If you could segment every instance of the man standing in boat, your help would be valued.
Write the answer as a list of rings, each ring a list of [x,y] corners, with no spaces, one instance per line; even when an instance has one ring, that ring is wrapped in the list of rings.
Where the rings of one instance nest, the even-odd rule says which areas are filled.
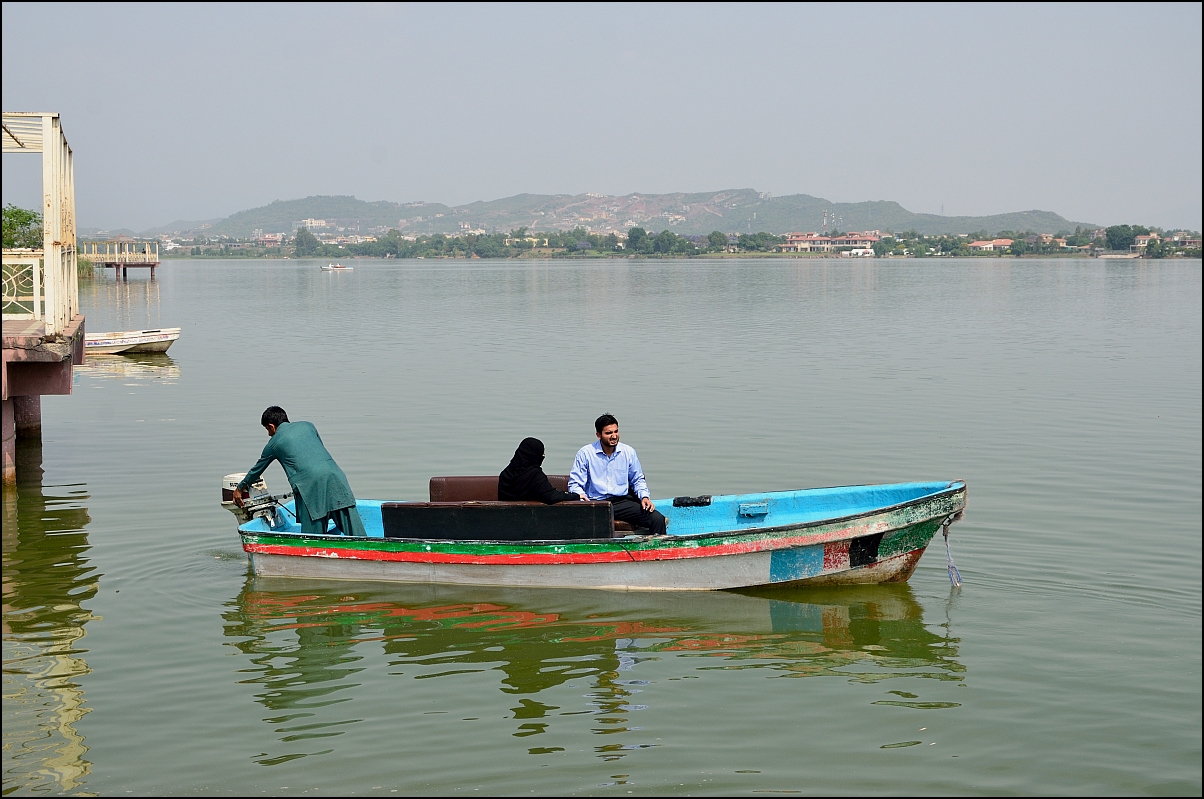
[[[568,491],[588,500],[611,502],[614,519],[648,529],[653,535],[664,535],[666,530],[666,518],[657,511],[650,497],[643,471],[635,450],[628,445],[620,443],[618,421],[612,414],[604,414],[595,421],[597,441],[580,449],[575,458],[568,482]]]
[[[270,436],[260,458],[234,490],[233,501],[240,506],[249,486],[257,482],[273,460],[278,460],[283,468],[294,494],[296,514],[302,533],[327,533],[328,521],[333,521],[336,529],[344,535],[365,537],[366,533],[356,507],[356,502],[346,477],[324,446],[314,425],[309,422],[290,422],[285,411],[276,405],[263,411],[260,422]]]

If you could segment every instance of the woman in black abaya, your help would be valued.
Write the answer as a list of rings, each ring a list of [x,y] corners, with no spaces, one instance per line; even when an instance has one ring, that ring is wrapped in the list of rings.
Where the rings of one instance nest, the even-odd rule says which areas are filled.
[[[498,497],[500,501],[537,501],[547,504],[580,500],[577,495],[555,489],[550,483],[541,466],[545,455],[545,448],[540,440],[528,437],[521,442],[508,466],[499,476]]]

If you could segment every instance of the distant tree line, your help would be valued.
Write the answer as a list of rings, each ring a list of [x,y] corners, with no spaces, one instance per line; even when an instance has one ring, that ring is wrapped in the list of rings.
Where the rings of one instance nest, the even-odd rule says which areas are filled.
[[[716,230],[705,236],[682,236],[666,229],[656,233],[641,227],[631,227],[626,234],[591,232],[581,227],[566,231],[534,232],[523,226],[507,233],[466,233],[456,236],[439,233],[412,237],[393,229],[375,240],[340,244],[322,241],[308,229],[301,228],[280,247],[263,247],[250,240],[237,240],[225,236],[209,238],[199,235],[176,254],[224,258],[287,256],[336,259],[354,256],[385,258],[513,258],[536,252],[541,257],[559,258],[644,256],[651,257],[689,257],[727,252],[766,253],[780,249],[787,237],[764,232],[731,234]],[[1073,252],[1067,248],[1128,251],[1138,236],[1165,231],[1134,225],[1118,225],[1103,230],[1078,228],[1053,235],[1011,230],[989,233],[983,229],[967,235],[924,235],[914,230],[886,233],[872,246],[876,256],[999,256],[1001,251],[980,252],[969,248],[975,240],[1010,239],[1012,244],[1001,254],[1020,255],[1065,255]],[[1176,255],[1200,256],[1198,250],[1185,250],[1180,244],[1163,239],[1152,240],[1143,252],[1149,257]],[[833,230],[826,235],[833,238],[846,234]],[[6,214],[6,242],[10,227]]]
[[[1014,255],[1043,255],[1068,254],[1072,248],[1128,252],[1139,236],[1165,232],[1157,229],[1134,225],[1116,225],[1104,229],[1104,235],[1095,237],[1096,230],[1077,227],[1074,232],[1062,231],[1054,235],[1035,234],[1031,231],[1004,230],[992,234],[985,231],[976,231],[965,236],[947,235],[926,236],[915,231],[887,233],[873,247],[876,256],[942,256],[965,257],[977,255],[998,256],[999,250],[981,252],[969,249],[973,241],[1007,239],[1012,242],[1003,253]],[[1176,251],[1165,238],[1151,240],[1144,251],[1145,256],[1157,258],[1164,257]],[[1183,251],[1185,255],[1198,256],[1198,251]]]
[[[668,230],[652,233],[641,227],[632,227],[626,235],[593,233],[579,227],[572,230],[531,233],[527,228],[519,228],[507,233],[472,233],[454,237],[441,234],[424,235],[411,239],[394,230],[375,240],[341,246],[322,242],[306,228],[299,228],[293,241],[295,256],[335,258],[348,255],[384,258],[413,258],[460,257],[501,258],[518,257],[534,249],[545,250],[550,257],[613,255],[620,253],[654,256],[691,256],[725,251],[729,248],[751,252],[771,251],[785,239],[768,233],[741,234],[731,242],[727,233],[715,231],[707,236],[685,237]]]

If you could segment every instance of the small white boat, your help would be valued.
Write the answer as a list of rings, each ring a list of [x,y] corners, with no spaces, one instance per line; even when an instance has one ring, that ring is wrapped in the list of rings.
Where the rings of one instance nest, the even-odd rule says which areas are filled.
[[[337,263],[333,263],[320,267],[322,271],[350,271],[354,268]]]
[[[95,333],[85,334],[85,353],[90,354],[161,353],[166,351],[179,337],[182,328],[167,328],[161,329]]]

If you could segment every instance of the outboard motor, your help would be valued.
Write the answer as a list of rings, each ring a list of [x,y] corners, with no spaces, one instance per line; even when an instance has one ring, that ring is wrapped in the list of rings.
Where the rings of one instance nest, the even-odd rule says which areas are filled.
[[[270,529],[278,528],[286,526],[286,521],[281,510],[281,503],[293,497],[291,492],[280,495],[271,495],[263,478],[251,485],[247,496],[243,498],[243,507],[236,506],[232,498],[234,490],[245,476],[245,473],[235,473],[223,476],[222,495],[222,506],[233,514],[241,525],[255,518],[262,518]]]

